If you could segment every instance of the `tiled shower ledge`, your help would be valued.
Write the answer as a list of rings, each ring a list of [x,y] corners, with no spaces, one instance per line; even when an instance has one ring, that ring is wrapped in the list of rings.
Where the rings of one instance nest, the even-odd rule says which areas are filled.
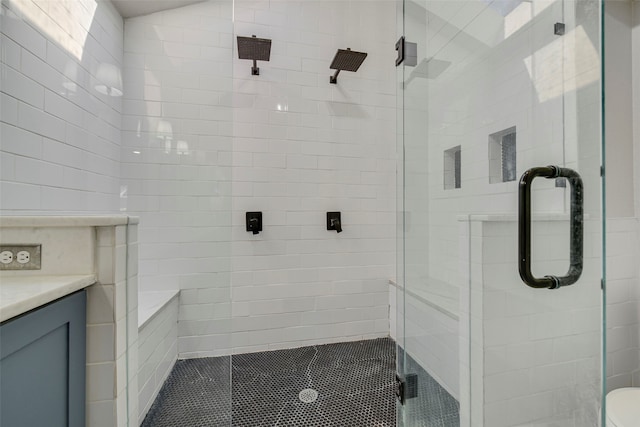
[[[103,216],[4,216],[0,217],[0,227],[62,227],[85,226],[111,226],[131,224],[139,224],[139,218],[126,216],[115,215]]]
[[[437,310],[455,320],[459,320],[458,308],[459,298],[452,291],[449,296],[444,292],[431,292],[427,289],[412,288],[405,291],[417,300]],[[429,279],[430,282],[439,285],[438,288],[441,291],[448,288],[455,292],[458,289],[452,285],[446,283],[435,279]],[[404,289],[403,284],[398,284],[394,279],[390,279],[389,284],[399,289]]]
[[[138,328],[141,329],[172,300],[179,295],[180,291],[178,290],[169,290],[167,291],[147,291],[138,293]]]
[[[518,215],[514,214],[471,214],[467,215],[457,215],[457,221],[472,221],[495,222],[513,222],[518,221]],[[569,220],[569,215],[566,213],[532,213],[532,221],[564,221]],[[588,219],[588,215],[584,215],[584,220]]]

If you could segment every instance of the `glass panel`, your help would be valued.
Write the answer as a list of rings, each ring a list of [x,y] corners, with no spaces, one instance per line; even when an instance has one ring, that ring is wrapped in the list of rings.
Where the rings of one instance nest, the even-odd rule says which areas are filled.
[[[600,125],[600,2],[596,0],[572,1],[404,1],[404,36],[418,45],[418,65],[398,67],[404,83],[402,136],[404,187],[402,206],[404,211],[403,260],[403,304],[397,303],[406,324],[398,341],[405,358],[399,368],[403,374],[418,373],[418,397],[406,401],[399,416],[404,425],[520,426],[525,425],[597,426],[601,392],[601,270]],[[584,182],[584,270],[581,279],[572,286],[551,291],[528,288],[518,276],[518,178],[530,167],[556,165],[577,170]],[[569,264],[569,218],[571,187],[553,179],[537,178],[532,185],[532,266],[534,276],[565,275]],[[443,153],[460,146],[460,188],[448,190]],[[492,138],[499,136],[497,150],[491,148]],[[442,401],[430,408],[434,395]]]
[[[397,154],[396,185],[396,276],[395,289],[391,287],[390,296],[390,335],[396,342],[396,369],[398,375],[404,375],[404,358],[402,350],[404,346],[404,323],[405,319],[404,312],[404,293],[402,287],[404,283],[405,269],[405,220],[406,212],[404,204],[406,199],[404,195],[405,191],[404,178],[404,96],[403,86],[404,76],[404,67],[400,66],[396,68],[396,124],[396,150]],[[397,41],[404,35],[404,0],[396,0],[396,21]],[[402,425],[404,412],[398,402],[396,414],[398,426]]]
[[[178,8],[126,19],[124,29],[124,55],[123,74],[125,83],[122,123],[120,210],[139,217],[139,310],[144,313],[151,306],[166,302],[179,289],[180,295],[140,330],[138,384],[140,391],[140,414],[146,414],[177,358],[191,360],[178,362],[175,368],[186,372],[193,369],[193,361],[203,357],[218,357],[202,375],[210,375],[218,396],[227,396],[211,404],[217,409],[209,420],[216,425],[231,425],[231,386],[230,382],[231,322],[230,262],[231,246],[231,181],[232,139],[230,129],[222,124],[232,122],[232,65],[233,1],[217,0],[196,4],[185,4]],[[133,0],[129,6],[148,12],[151,6]],[[130,401],[139,402],[136,392],[130,392]],[[177,316],[178,323],[171,327],[171,316]],[[131,419],[129,425],[139,425],[138,419]]]
[[[359,353],[367,356],[367,368],[359,364],[360,355],[348,356],[342,349],[331,354],[322,344],[366,340],[389,335],[389,279],[394,274],[395,173],[395,88],[393,59],[395,7],[394,1],[301,0],[273,1],[235,0],[234,5],[233,103],[233,261],[232,284],[233,302],[233,425],[246,426],[258,424],[281,425],[389,425],[395,404],[393,397],[393,363],[393,347],[386,345],[381,359],[368,349]],[[252,61],[244,58],[235,38],[253,36],[272,40],[270,61],[257,61],[260,75],[251,75]],[[264,231],[255,236],[244,228],[245,211],[263,211]],[[326,212],[341,212],[341,230],[326,230]],[[390,399],[373,400],[373,389]],[[245,353],[272,351],[267,355],[239,356]],[[354,52],[368,54],[356,71],[362,57]],[[351,343],[339,348],[353,348]],[[251,367],[249,361],[262,366]]]
[[[397,70],[399,82],[399,102],[402,101],[403,119],[398,125],[402,142],[403,163],[401,167],[404,179],[402,191],[403,226],[402,257],[399,262],[397,310],[398,308],[398,369],[409,385],[417,377],[417,398],[407,398],[404,405],[399,407],[399,425],[415,426],[422,425],[442,425],[446,422],[457,424],[458,416],[459,372],[457,368],[458,352],[458,290],[439,278],[430,277],[429,261],[432,257],[429,241],[432,232],[431,219],[434,185],[438,186],[437,192],[458,193],[464,185],[464,168],[466,155],[458,142],[438,147],[437,153],[428,143],[429,130],[428,123],[431,82],[448,71],[449,61],[427,57],[429,16],[425,2],[404,1],[403,6],[403,32],[407,44],[417,45],[417,60],[405,61]],[[433,160],[439,162],[438,169],[427,168]],[[436,169],[438,175],[432,174]]]

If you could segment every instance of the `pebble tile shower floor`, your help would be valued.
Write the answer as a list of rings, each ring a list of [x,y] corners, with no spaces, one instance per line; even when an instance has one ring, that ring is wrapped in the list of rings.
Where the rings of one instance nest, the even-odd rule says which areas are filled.
[[[396,427],[395,374],[395,342],[389,338],[379,339],[299,348],[221,357],[181,360],[177,362],[142,424],[143,427],[268,427]],[[411,406],[407,406],[407,425],[414,427],[458,427],[458,403],[415,363],[411,366],[419,375],[419,397],[411,400]],[[313,400],[314,394],[305,389],[317,390],[317,400],[305,404],[299,397]],[[424,411],[428,414],[427,418],[418,414]]]

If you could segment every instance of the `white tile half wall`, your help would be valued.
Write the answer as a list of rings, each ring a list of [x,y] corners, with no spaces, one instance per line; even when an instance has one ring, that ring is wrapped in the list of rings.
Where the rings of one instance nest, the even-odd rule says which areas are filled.
[[[126,20],[124,50],[123,191],[122,208],[141,217],[140,288],[144,291],[180,289],[178,357],[195,357],[384,336],[389,334],[387,280],[394,275],[395,175],[395,3],[384,1],[234,2],[213,1]],[[251,61],[237,59],[235,35],[272,38],[271,61],[259,62],[260,76],[250,75]],[[340,47],[369,53],[358,73],[341,72],[336,86],[329,83],[331,60]],[[263,211],[263,232],[256,236],[245,231],[245,211]],[[326,211],[342,211],[343,233],[326,230]]]
[[[138,405],[139,409],[138,426],[142,423],[159,393],[165,381],[173,368],[177,358],[177,334],[178,300],[176,291],[163,291],[161,292],[144,292],[140,294],[140,304],[138,314],[138,340],[139,344],[138,367],[138,380],[139,390]]]
[[[517,249],[517,219],[504,216],[470,215],[459,222],[461,242],[467,242],[469,251],[461,254],[463,300],[468,302],[461,312],[461,407],[466,409],[460,414],[471,416],[470,425],[501,427],[528,425],[564,425],[596,427],[601,398],[601,348],[600,223],[597,219],[584,221],[584,269],[579,284],[555,290],[533,289],[523,284],[515,268]],[[539,216],[532,221],[532,227],[538,231],[538,244],[534,239],[531,251],[535,274],[565,270],[569,259],[569,244],[563,232],[567,229],[568,221],[559,215]]]
[[[640,308],[640,281],[637,261],[640,254],[640,243],[637,218],[612,218],[607,221],[607,332],[607,391],[623,387],[640,386],[640,337],[639,330]]]

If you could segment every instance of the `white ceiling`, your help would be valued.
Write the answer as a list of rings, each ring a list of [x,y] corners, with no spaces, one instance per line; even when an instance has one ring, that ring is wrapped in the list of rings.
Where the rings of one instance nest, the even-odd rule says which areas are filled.
[[[172,9],[202,2],[203,0],[111,0],[112,2],[123,18],[128,18],[145,15],[165,10]]]

